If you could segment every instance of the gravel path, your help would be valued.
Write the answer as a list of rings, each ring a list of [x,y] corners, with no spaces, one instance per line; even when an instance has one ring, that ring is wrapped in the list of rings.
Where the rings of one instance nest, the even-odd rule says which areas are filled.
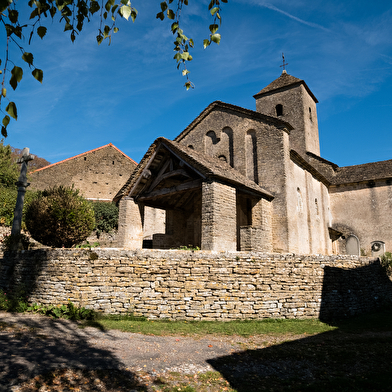
[[[169,371],[189,374],[214,370],[206,361],[231,354],[242,349],[241,345],[247,344],[247,340],[239,337],[207,337],[195,339],[180,336],[176,337],[149,336],[138,334],[121,332],[116,330],[102,331],[92,328],[79,329],[76,323],[66,320],[54,320],[39,315],[27,314],[13,314],[0,312],[0,378],[1,382],[0,391],[10,391],[13,385],[18,384],[50,369],[59,368],[100,369],[123,369],[130,372],[143,371],[153,374],[161,374]]]

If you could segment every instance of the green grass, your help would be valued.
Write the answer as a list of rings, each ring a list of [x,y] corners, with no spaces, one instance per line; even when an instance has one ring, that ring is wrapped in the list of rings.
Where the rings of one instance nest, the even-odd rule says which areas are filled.
[[[315,319],[306,319],[302,320],[292,319],[239,320],[223,322],[219,321],[179,321],[157,320],[147,320],[140,317],[113,315],[99,315],[97,319],[93,321],[83,321],[82,326],[94,326],[102,330],[115,329],[125,332],[130,332],[153,335],[182,335],[189,336],[218,335],[237,335],[247,337],[254,335],[265,334],[316,334],[336,329],[336,327],[327,324]]]

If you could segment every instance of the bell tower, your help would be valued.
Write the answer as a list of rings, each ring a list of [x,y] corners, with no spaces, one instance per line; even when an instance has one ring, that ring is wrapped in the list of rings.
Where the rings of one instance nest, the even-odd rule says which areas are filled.
[[[290,148],[301,154],[305,154],[307,150],[319,156],[320,152],[316,105],[318,101],[304,81],[288,74],[284,68],[280,77],[275,80],[253,97],[256,99],[256,111],[263,114],[279,118],[291,124],[294,128],[290,134]]]

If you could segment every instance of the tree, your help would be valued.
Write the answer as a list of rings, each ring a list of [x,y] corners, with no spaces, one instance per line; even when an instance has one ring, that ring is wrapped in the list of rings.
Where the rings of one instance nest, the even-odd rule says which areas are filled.
[[[7,187],[14,186],[19,176],[19,169],[15,159],[13,159],[12,154],[12,148],[8,145],[4,145],[4,141],[2,138],[0,141],[0,186]]]
[[[47,166],[51,164],[45,159],[36,155],[34,155],[34,160],[28,162],[28,168],[29,172],[30,172]],[[22,154],[22,149],[19,149],[11,146],[11,154],[12,158],[16,161]]]
[[[22,54],[21,59],[25,61],[32,70],[32,76],[41,83],[43,82],[43,71],[35,67],[33,54],[25,50],[20,43],[24,34],[29,36],[29,45],[35,34],[42,40],[47,33],[47,27],[43,25],[48,18],[54,19],[59,16],[59,22],[64,24],[64,32],[69,32],[71,41],[75,41],[77,35],[81,33],[84,23],[89,22],[95,15],[98,19],[98,33],[96,37],[97,43],[101,44],[106,38],[110,44],[112,34],[118,32],[116,21],[118,16],[135,22],[138,13],[129,0],[29,0],[28,4],[32,11],[28,23],[20,20],[17,3],[13,0],[0,0],[0,24],[5,29],[6,37],[6,49],[4,62],[0,57],[0,65],[3,69],[0,73],[3,73],[0,101],[0,110],[5,114],[2,122],[1,134],[7,138],[7,128],[12,118],[17,121],[18,116],[16,103],[7,99],[6,81],[15,90],[23,77],[23,69],[9,58],[9,45],[14,44],[19,48]],[[175,39],[174,44],[175,58],[177,65],[177,69],[181,69],[182,75],[186,77],[185,89],[194,88],[189,78],[189,71],[187,67],[187,62],[191,61],[192,57],[189,51],[194,45],[193,39],[186,36],[180,25],[181,14],[184,6],[188,6],[188,0],[162,0],[160,4],[156,18],[162,21],[166,18],[172,21],[170,29]],[[220,13],[221,9],[221,3],[227,3],[228,0],[210,0],[208,9],[213,21],[209,26],[209,37],[203,40],[204,49],[214,42],[219,44],[221,37],[218,31],[221,19]],[[3,109],[4,105],[6,99],[5,113]],[[9,69],[12,63],[14,68]]]

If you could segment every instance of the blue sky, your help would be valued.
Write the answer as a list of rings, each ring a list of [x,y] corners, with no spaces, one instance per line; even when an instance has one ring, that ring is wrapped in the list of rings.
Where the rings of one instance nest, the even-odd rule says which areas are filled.
[[[361,1],[279,0],[230,0],[222,8],[221,44],[203,49],[202,41],[209,36],[208,26],[212,21],[208,13],[208,0],[190,0],[181,17],[185,33],[194,39],[196,46],[192,53],[194,59],[189,65],[190,77],[196,88],[188,91],[183,87],[185,80],[175,66],[172,35],[169,30],[170,22],[155,19],[160,2],[135,0],[132,4],[140,11],[135,23],[122,20],[118,25],[120,31],[114,35],[110,46],[105,42],[98,47],[95,39],[99,20],[93,19],[73,44],[58,22],[45,21],[49,34],[42,40],[36,36],[30,46],[25,42],[25,49],[33,53],[36,66],[45,72],[42,85],[31,77],[26,66],[24,78],[14,93],[8,88],[9,98],[17,103],[19,119],[11,122],[6,143],[18,148],[29,147],[31,152],[53,163],[101,146],[110,142],[138,162],[156,137],[163,136],[173,140],[210,102],[218,100],[255,110],[254,94],[281,75],[282,51],[288,63],[286,72],[305,81],[318,100],[318,119],[322,157],[342,166],[392,159],[392,2],[388,0]],[[0,58],[4,58],[5,38],[0,36]],[[14,48],[11,53],[14,59],[20,58],[20,52]],[[24,3],[19,1],[23,13]]]

